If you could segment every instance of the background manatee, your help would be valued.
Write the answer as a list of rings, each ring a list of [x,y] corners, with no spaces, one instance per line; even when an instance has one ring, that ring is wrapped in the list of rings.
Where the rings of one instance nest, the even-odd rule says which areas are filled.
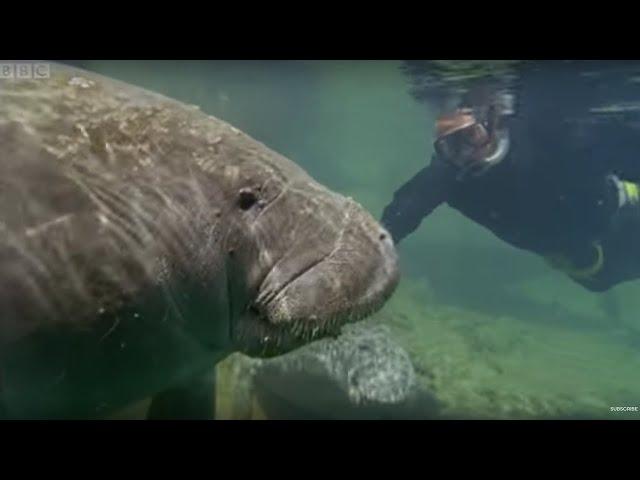
[[[257,392],[269,403],[275,396],[288,401],[287,407],[296,406],[308,414],[302,418],[330,418],[393,418],[395,412],[398,416],[416,400],[418,394],[414,369],[407,353],[394,339],[386,326],[358,324],[345,329],[338,338],[322,340],[280,357],[268,360],[257,360],[253,379]]]
[[[98,417],[131,401],[163,391],[161,406],[169,406],[186,391],[204,391],[211,380],[206,374],[219,359],[236,349],[254,356],[274,356],[336,332],[343,323],[358,320],[379,309],[393,291],[398,281],[397,258],[389,236],[358,203],[325,189],[294,164],[220,120],[168,98],[89,73],[54,65],[48,80],[0,80],[0,342],[2,395],[7,416],[23,417]]]

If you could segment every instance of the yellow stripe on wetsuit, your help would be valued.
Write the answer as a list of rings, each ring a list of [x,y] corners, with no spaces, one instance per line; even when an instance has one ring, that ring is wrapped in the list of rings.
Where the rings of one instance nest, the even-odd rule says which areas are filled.
[[[622,184],[625,191],[626,196],[632,204],[637,204],[640,199],[640,190],[638,184],[626,181],[622,181]]]

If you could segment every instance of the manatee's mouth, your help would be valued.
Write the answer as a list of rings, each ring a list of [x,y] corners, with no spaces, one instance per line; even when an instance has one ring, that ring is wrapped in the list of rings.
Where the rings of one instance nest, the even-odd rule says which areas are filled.
[[[361,320],[378,311],[394,292],[399,278],[396,253],[390,241],[385,239],[388,244],[374,258],[378,261],[370,262],[362,272],[358,271],[359,262],[352,260],[341,251],[335,250],[309,263],[292,274],[275,288],[270,288],[268,282],[263,282],[254,301],[247,306],[244,313],[234,324],[234,342],[241,351],[251,356],[270,357],[283,354],[318,339],[339,335],[343,325]]]
[[[286,302],[285,292],[297,279],[310,272],[320,264],[321,260],[307,267],[282,284],[278,289],[267,289],[261,288],[256,299],[248,305],[243,315],[237,320],[234,330],[234,342],[244,354],[265,358],[285,353],[312,341],[316,338],[335,336],[339,335],[342,325],[349,322],[349,318],[342,321],[338,318],[320,321],[316,318],[296,319],[285,322],[277,322],[270,313],[275,310],[276,299]],[[367,314],[362,311],[362,317],[352,316],[352,321],[356,321]]]

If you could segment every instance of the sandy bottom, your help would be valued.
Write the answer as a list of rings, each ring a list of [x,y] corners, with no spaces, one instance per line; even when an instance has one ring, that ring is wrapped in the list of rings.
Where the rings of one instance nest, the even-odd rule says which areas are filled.
[[[611,325],[594,313],[598,307],[579,300],[573,305],[564,305],[557,318],[551,315],[538,321],[510,316],[496,316],[427,301],[429,293],[419,281],[403,283],[388,305],[369,321],[385,323],[391,327],[394,336],[407,349],[417,373],[420,389],[430,398],[435,398],[439,406],[436,410],[431,401],[425,403],[424,409],[410,412],[405,417],[413,418],[496,419],[640,419],[640,412],[613,412],[612,407],[640,406],[640,336],[623,326]],[[311,407],[317,416],[319,406],[287,405],[287,398],[281,398],[281,409],[266,411],[254,394],[245,376],[247,360],[236,354],[219,365],[218,418],[280,418],[282,410]],[[540,295],[540,301],[554,302],[559,292],[546,296],[542,284],[538,285],[522,285],[518,287]],[[581,324],[565,317],[568,312],[591,320]],[[326,418],[332,418],[332,412],[326,411]]]
[[[417,280],[403,283],[388,305],[369,321],[389,325],[395,338],[407,349],[416,370],[420,390],[438,402],[435,410],[432,402],[425,402],[425,409],[410,412],[409,418],[500,419],[564,419],[583,418],[606,419],[640,419],[640,412],[613,412],[612,407],[640,406],[640,335],[622,325],[611,325],[594,313],[598,311],[597,305],[590,305],[586,297],[563,307],[557,318],[548,315],[538,321],[516,316],[497,316],[429,301],[427,287]],[[251,363],[245,356],[235,354],[219,364],[216,409],[218,419],[283,419],[282,411],[313,409],[316,418],[323,418],[322,406],[289,405],[285,397],[267,404],[256,395],[248,374]],[[143,400],[115,415],[114,419],[143,419],[150,400]],[[538,302],[552,301],[563,292],[544,292],[545,282],[516,287],[539,295]],[[566,318],[567,311],[591,320],[581,324]],[[327,411],[324,418],[332,418],[332,412]]]

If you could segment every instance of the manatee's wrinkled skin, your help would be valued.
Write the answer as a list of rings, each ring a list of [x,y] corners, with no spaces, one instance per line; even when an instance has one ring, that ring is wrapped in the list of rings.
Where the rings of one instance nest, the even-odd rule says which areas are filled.
[[[367,418],[383,418],[388,415],[405,413],[408,404],[417,399],[418,389],[415,372],[407,352],[394,340],[386,326],[363,323],[347,326],[338,338],[321,340],[289,354],[271,360],[256,360],[251,368],[255,386],[263,396],[275,396],[315,414],[319,418],[342,418],[349,416]]]
[[[0,356],[0,381],[5,403],[21,406],[36,402],[32,407],[16,410],[18,415],[61,416],[72,399],[74,417],[108,411],[176,384],[237,349],[254,356],[276,356],[325,335],[335,334],[341,325],[364,317],[380,308],[392,293],[398,281],[397,257],[388,233],[358,204],[317,184],[298,166],[227,124],[186,105],[131,86],[82,71],[53,65],[50,79],[0,80]],[[46,405],[55,396],[55,406]]]

